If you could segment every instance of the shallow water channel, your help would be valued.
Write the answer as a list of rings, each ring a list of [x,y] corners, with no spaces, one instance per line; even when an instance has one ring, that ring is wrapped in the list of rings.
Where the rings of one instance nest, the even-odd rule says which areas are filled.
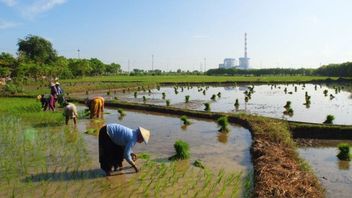
[[[277,118],[305,122],[321,123],[325,121],[327,115],[331,114],[335,116],[334,124],[352,124],[352,95],[350,89],[347,85],[337,85],[309,84],[278,84],[274,85],[262,84],[254,85],[254,92],[251,96],[251,98],[246,104],[244,92],[253,85],[245,84],[239,84],[235,86],[197,86],[189,87],[185,86],[177,88],[177,95],[173,86],[160,87],[160,90],[152,89],[150,94],[147,87],[144,91],[139,91],[135,99],[133,91],[123,93],[111,90],[109,96],[106,91],[92,91],[87,95],[90,97],[96,95],[104,96],[108,100],[118,98],[118,100],[132,102],[143,103],[143,96],[147,97],[145,103],[166,106],[166,99],[170,99],[170,104],[174,107],[198,110],[204,110],[204,103],[210,102],[211,111],[218,112],[243,112]],[[291,107],[294,111],[293,115],[284,115],[285,108],[284,107],[287,101],[291,101]],[[310,97],[311,105],[304,105],[306,92]],[[86,98],[86,94],[72,94],[73,97],[77,97]],[[216,100],[210,99],[213,94],[217,95],[220,91],[221,97],[216,96]],[[233,106],[237,98],[239,102],[238,110]],[[189,103],[185,103],[185,96],[190,95]],[[165,99],[161,99],[163,91],[166,95]],[[328,91],[325,97],[324,90]]]
[[[327,197],[351,197],[352,191],[352,163],[348,161],[340,161],[336,156],[338,153],[337,144],[343,142],[352,143],[351,141],[318,140],[320,141],[313,141],[313,145],[306,147],[300,147],[298,150],[301,157],[307,161],[310,165],[325,189]]]

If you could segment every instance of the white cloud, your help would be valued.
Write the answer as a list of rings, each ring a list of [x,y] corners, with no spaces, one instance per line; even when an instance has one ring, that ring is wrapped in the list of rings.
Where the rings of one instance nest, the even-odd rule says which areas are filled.
[[[17,3],[17,1],[15,0],[0,0],[2,2],[8,6],[11,7],[16,5]]]
[[[0,19],[0,29],[6,29],[13,28],[19,25],[18,23],[10,22],[11,21],[6,21],[2,19]]]
[[[37,15],[48,11],[59,5],[63,4],[67,1],[65,0],[36,0],[38,1],[34,1],[31,5],[24,7],[23,12],[24,15],[28,17],[33,18]]]

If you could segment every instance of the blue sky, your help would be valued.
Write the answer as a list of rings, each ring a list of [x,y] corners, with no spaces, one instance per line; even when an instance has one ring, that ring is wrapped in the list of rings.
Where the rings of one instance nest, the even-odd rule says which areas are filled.
[[[255,68],[283,67],[298,68],[303,67],[316,68],[323,64],[347,62],[352,60],[352,14],[350,10],[352,6],[352,0],[293,0],[289,1],[271,0],[127,0],[106,0],[102,1],[94,0],[0,0],[0,52],[16,53],[18,39],[24,37],[29,34],[38,35],[50,40],[59,54],[68,57],[77,57],[77,49],[80,49],[80,57],[85,58],[95,57],[107,63],[116,62],[121,64],[124,70],[128,69],[128,60],[130,60],[130,68],[151,69],[152,55],[154,55],[154,68],[165,70],[175,70],[179,68],[185,70],[204,69],[204,58],[206,58],[206,69],[215,68],[227,57],[239,59],[244,53],[244,32],[248,33],[248,55],[251,59],[250,64]]]

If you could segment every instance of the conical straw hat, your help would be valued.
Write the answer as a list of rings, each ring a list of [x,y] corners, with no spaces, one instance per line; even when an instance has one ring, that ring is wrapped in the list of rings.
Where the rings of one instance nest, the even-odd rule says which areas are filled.
[[[140,127],[138,128],[142,136],[145,143],[146,145],[148,143],[150,136],[150,131],[144,128]]]

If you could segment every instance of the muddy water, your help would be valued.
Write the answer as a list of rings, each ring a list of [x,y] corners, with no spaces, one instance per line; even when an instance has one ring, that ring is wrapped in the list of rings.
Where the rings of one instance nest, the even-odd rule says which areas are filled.
[[[161,90],[152,89],[150,94],[148,91],[139,91],[137,98],[134,98],[133,92],[128,92],[124,93],[120,92],[110,91],[110,95],[107,95],[107,91],[96,91],[93,93],[89,93],[89,96],[98,95],[102,95],[108,100],[116,97],[120,100],[125,101],[143,103],[143,95],[147,98],[146,103],[160,105],[166,105],[165,100],[162,99],[162,93],[165,92],[166,98],[170,100],[171,106],[199,110],[203,110],[205,101],[211,103],[211,110],[217,112],[244,112],[289,120],[318,123],[325,121],[327,115],[331,114],[335,116],[334,124],[352,124],[352,96],[351,92],[345,84],[341,92],[335,93],[333,86],[306,84],[288,84],[290,85],[281,84],[274,86],[264,85],[255,85],[254,92],[247,104],[244,99],[245,97],[244,93],[250,85],[244,85],[220,87],[209,87],[204,96],[203,91],[206,87],[194,87],[189,89],[185,86],[183,91],[179,87],[177,95],[172,87],[161,87]],[[283,114],[284,108],[286,101],[292,101],[291,106],[295,113],[291,116]],[[311,102],[310,106],[304,105],[306,91],[311,98]],[[216,102],[210,99],[212,95],[221,92],[221,98],[217,97]],[[240,105],[236,111],[234,104],[238,98]],[[185,104],[185,96],[190,95],[190,102]],[[87,97],[86,95],[72,94],[72,96]],[[324,89],[328,90],[327,96],[323,94]],[[331,93],[334,98],[329,98]],[[283,92],[286,87],[287,93]],[[343,85],[336,85],[337,88]],[[294,90],[297,86],[297,91]]]
[[[340,161],[336,156],[338,153],[337,145],[337,141],[332,142],[326,141],[323,144],[320,139],[321,144],[313,143],[314,147],[302,147],[298,149],[300,156],[306,160],[310,165],[319,179],[323,186],[326,190],[327,197],[351,197],[352,191],[352,163],[347,161]]]
[[[137,144],[134,148],[134,152],[148,152],[155,161],[166,162],[167,158],[175,154],[173,146],[176,140],[180,139],[189,143],[191,155],[190,163],[197,159],[202,160],[206,166],[214,170],[218,170],[222,169],[230,171],[245,171],[252,168],[249,149],[251,144],[251,136],[248,130],[236,125],[230,125],[230,131],[227,135],[217,132],[218,127],[215,122],[211,122],[203,120],[199,120],[189,119],[193,123],[186,128],[182,127],[182,123],[178,117],[171,117],[162,115],[139,112],[126,111],[126,115],[122,118],[118,116],[117,110],[107,108],[104,115],[104,119],[88,120],[79,120],[78,131],[90,131],[97,130],[106,123],[117,123],[122,124],[131,128],[137,128],[139,125],[151,130],[151,138],[148,145],[142,144]],[[98,150],[97,137],[93,135],[84,136],[88,144],[88,149],[97,164],[98,162]]]

